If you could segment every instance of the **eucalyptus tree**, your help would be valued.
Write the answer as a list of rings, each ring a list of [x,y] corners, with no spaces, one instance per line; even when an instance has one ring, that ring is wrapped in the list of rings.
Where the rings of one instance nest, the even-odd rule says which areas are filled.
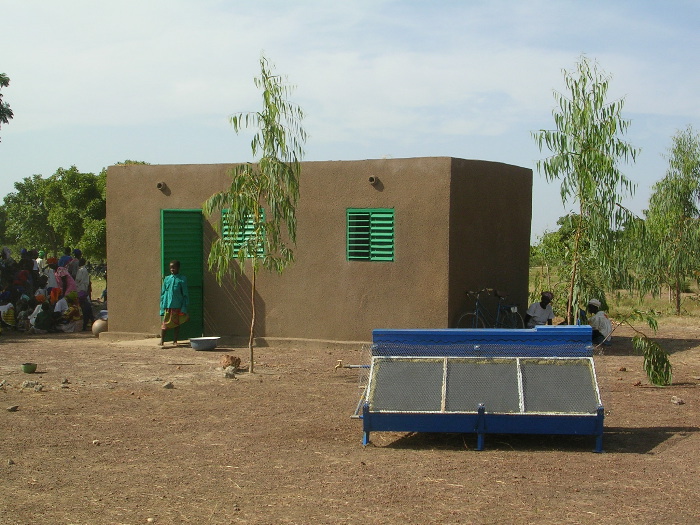
[[[296,241],[296,207],[299,195],[299,178],[306,134],[301,125],[304,115],[300,107],[288,99],[294,88],[281,77],[273,73],[273,68],[264,54],[260,59],[261,75],[254,79],[255,86],[262,92],[262,108],[256,112],[240,112],[229,118],[236,133],[249,128],[256,129],[251,144],[252,155],[257,161],[237,165],[230,171],[231,183],[227,190],[212,195],[204,204],[204,212],[209,217],[217,213],[221,214],[220,234],[212,244],[208,258],[208,267],[214,271],[219,284],[227,274],[236,280],[236,273],[251,272],[251,314],[249,338],[249,373],[254,371],[254,343],[256,320],[256,276],[261,268],[280,273],[294,260],[292,247]]]
[[[621,117],[625,98],[607,101],[611,77],[599,69],[596,62],[582,55],[573,71],[563,71],[566,89],[564,93],[554,91],[556,106],[552,111],[556,129],[534,132],[533,136],[541,152],[546,148],[552,155],[537,162],[538,170],[544,174],[548,182],[561,180],[560,195],[565,206],[570,200],[579,208],[571,216],[573,233],[567,260],[567,290],[566,319],[573,323],[575,311],[594,283],[601,290],[610,282],[619,281],[625,270],[620,267],[621,261],[615,257],[615,243],[618,230],[631,223],[633,215],[619,203],[624,197],[633,195],[635,186],[620,170],[620,162],[634,162],[639,151],[622,139],[631,122]]]
[[[8,124],[10,119],[12,119],[14,115],[8,103],[2,101],[2,93],[0,93],[0,124]],[[0,88],[8,86],[10,81],[9,77],[4,73],[0,73]]]
[[[49,222],[47,202],[50,198],[47,188],[47,180],[40,175],[32,175],[14,183],[14,191],[4,197],[2,208],[5,216],[5,222],[4,241],[9,244],[29,248],[43,248],[50,252],[57,253],[58,249],[64,245],[63,235],[55,230]]]
[[[556,289],[562,281],[557,277],[560,271],[565,265],[570,243],[570,216],[564,216],[557,220],[558,229],[544,232],[535,245],[531,246],[530,268],[531,282],[529,299],[530,303],[539,301],[541,292],[545,289],[554,292],[553,308],[559,309],[561,298],[561,290]]]
[[[647,289],[657,292],[663,284],[667,284],[675,301],[675,311],[678,316],[681,312],[681,293],[685,281],[698,275],[700,268],[700,135],[693,130],[691,125],[684,130],[680,130],[673,136],[668,158],[669,165],[665,177],[654,185],[648,208],[645,212],[646,220],[646,234],[639,249],[640,274],[646,278]]]

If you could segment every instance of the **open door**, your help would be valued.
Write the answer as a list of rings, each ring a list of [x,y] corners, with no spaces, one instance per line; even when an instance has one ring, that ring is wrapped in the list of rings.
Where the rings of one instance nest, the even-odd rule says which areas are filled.
[[[189,296],[189,303],[188,312],[191,319],[180,328],[179,340],[183,340],[193,337],[199,337],[203,335],[203,274],[204,268],[202,211],[198,209],[162,209],[161,214],[161,243],[162,279],[169,274],[169,262],[178,259],[181,263],[181,273],[187,277]],[[172,340],[172,330],[166,334],[166,340]]]

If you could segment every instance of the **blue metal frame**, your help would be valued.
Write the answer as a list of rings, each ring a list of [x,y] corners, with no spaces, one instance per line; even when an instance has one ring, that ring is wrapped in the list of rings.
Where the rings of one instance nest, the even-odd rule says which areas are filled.
[[[477,433],[477,450],[484,450],[485,434],[536,434],[559,435],[591,435],[596,437],[594,452],[603,452],[602,441],[603,436],[604,410],[602,404],[598,407],[595,415],[489,414],[484,405],[480,405],[475,413],[402,413],[370,412],[369,404],[365,403],[362,410],[363,432],[362,445],[369,444],[371,431],[458,433]]]
[[[394,355],[396,346],[421,346],[421,356],[494,356],[513,355],[509,350],[515,350],[518,356],[529,357],[589,357],[593,355],[592,330],[590,326],[549,326],[545,325],[530,329],[374,329],[372,355]]]
[[[563,353],[568,356],[588,357],[592,355],[590,326],[570,326],[562,327],[542,326],[529,330],[484,329],[412,330],[374,330],[372,354],[376,356],[390,356],[397,347],[406,348],[415,347],[420,352],[412,355],[419,357],[442,355],[448,357],[484,355],[484,345],[488,348],[489,356],[506,355],[511,357],[516,350],[521,357],[557,357]],[[374,431],[472,433],[477,433],[477,450],[484,450],[485,434],[531,434],[590,435],[596,437],[595,452],[603,452],[604,407],[599,404],[595,414],[533,414],[489,413],[484,405],[476,406],[474,412],[457,413],[413,412],[372,412],[367,398],[362,408],[363,433],[362,444],[367,445],[370,441],[370,433]]]

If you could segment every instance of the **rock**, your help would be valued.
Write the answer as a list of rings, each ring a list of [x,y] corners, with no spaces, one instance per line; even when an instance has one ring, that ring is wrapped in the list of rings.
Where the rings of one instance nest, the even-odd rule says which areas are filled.
[[[21,388],[33,388],[38,384],[36,381],[26,380],[27,381],[23,381],[21,385]]]
[[[224,377],[229,378],[235,379],[236,377],[237,367],[231,366],[227,366],[224,370]]]
[[[634,383],[633,386],[641,386],[642,382],[641,384],[641,381],[638,381]]]
[[[34,387],[34,391],[38,392],[42,392],[44,390],[44,386],[41,384],[36,384]]]
[[[241,358],[236,356],[230,355],[223,355],[220,362],[221,368],[225,369],[229,367],[233,367],[236,369],[238,369],[241,363]]]
[[[619,370],[620,372],[624,372],[626,371],[626,367],[620,367]]]
[[[10,465],[14,465],[15,463],[12,459],[8,459],[7,464]]]
[[[66,384],[70,384],[70,382],[67,378],[63,378],[61,381],[61,384],[68,385]]]
[[[671,401],[673,404],[680,405],[685,404],[685,401],[681,398],[676,396],[672,396]]]
[[[8,412],[15,412],[19,409],[19,405],[11,405],[13,406],[8,406],[7,409]]]
[[[163,384],[163,388],[168,389],[172,389],[174,388],[174,384],[171,382],[167,382]]]
[[[102,443],[97,439],[92,441],[92,444],[96,446],[98,446]]]

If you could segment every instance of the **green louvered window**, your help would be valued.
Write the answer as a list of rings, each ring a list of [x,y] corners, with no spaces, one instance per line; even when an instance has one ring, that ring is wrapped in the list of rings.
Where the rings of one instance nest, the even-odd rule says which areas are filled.
[[[233,241],[233,247],[235,252],[239,252],[248,242],[252,237],[254,233],[254,222],[252,216],[248,216],[244,226],[240,228],[234,240],[232,230],[229,220],[229,211],[225,208],[222,212],[222,238],[227,241]],[[262,242],[258,242],[256,252],[256,257],[260,258],[264,256],[264,248]],[[264,209],[261,209],[261,219],[264,223],[265,218]],[[252,254],[248,253],[246,257],[252,257]]]
[[[394,209],[359,209],[347,209],[347,260],[390,261],[394,261]]]

